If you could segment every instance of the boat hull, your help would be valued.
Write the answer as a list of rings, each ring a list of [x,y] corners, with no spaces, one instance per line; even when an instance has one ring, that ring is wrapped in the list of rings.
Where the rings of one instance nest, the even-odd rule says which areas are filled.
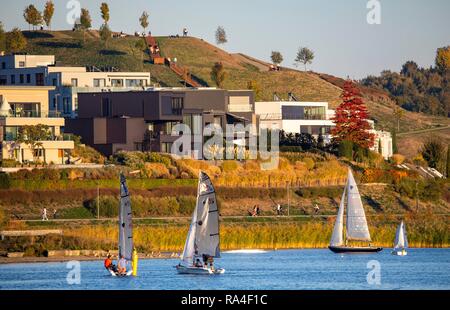
[[[205,275],[212,275],[223,274],[226,270],[222,268],[214,269],[202,267],[189,267],[181,265],[177,265],[176,268],[179,274],[186,274]]]
[[[109,271],[111,275],[111,276],[116,277],[124,277],[131,276],[133,272],[132,270],[129,271],[125,274],[120,274],[115,272],[111,270],[109,270]]]
[[[379,252],[383,250],[383,248],[379,247],[355,247],[337,246],[329,246],[329,248],[332,252],[337,253],[374,253]]]
[[[405,256],[407,255],[407,251],[405,250],[394,250],[390,253],[393,255],[398,256]]]

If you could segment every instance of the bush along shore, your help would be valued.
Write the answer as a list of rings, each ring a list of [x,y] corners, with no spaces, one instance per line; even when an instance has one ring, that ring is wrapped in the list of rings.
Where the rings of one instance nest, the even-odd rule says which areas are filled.
[[[326,248],[329,242],[334,223],[334,217],[319,217],[314,219],[294,221],[284,218],[284,220],[273,219],[268,222],[252,220],[237,222],[223,221],[220,228],[221,250],[250,249],[286,249],[309,248]],[[8,238],[1,242],[0,252],[4,253],[13,252],[19,252],[28,257],[45,257],[50,251],[71,250],[89,250],[105,251],[117,248],[117,225],[111,223],[107,224],[88,224],[70,225],[75,227],[60,226],[64,233],[60,236],[52,235],[32,238],[22,237]],[[139,252],[153,257],[155,253],[180,253],[183,248],[189,224],[186,220],[182,222],[142,224],[135,225],[134,234],[134,242]],[[408,214],[405,219],[410,247],[428,247],[441,248],[450,246],[449,218],[426,213],[421,215],[413,214]],[[383,217],[371,218],[369,222],[373,243],[379,246],[391,248],[399,219],[394,216]],[[21,229],[30,229],[21,224]]]

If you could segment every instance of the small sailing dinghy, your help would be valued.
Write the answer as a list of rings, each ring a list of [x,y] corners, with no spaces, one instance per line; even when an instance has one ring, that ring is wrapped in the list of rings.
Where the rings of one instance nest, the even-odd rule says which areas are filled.
[[[119,260],[122,256],[127,262],[133,261],[133,265],[137,267],[137,257],[136,253],[133,253],[132,216],[130,197],[125,177],[122,173],[120,176],[120,194],[119,217],[119,244],[118,248]],[[112,276],[125,276],[136,275],[136,272],[132,272],[137,268],[132,268],[121,274],[110,269],[108,270]]]
[[[405,226],[403,220],[398,227],[396,231],[396,234],[394,244],[394,248],[392,252],[390,253],[393,255],[402,256],[406,256],[407,254],[406,248],[408,247],[408,243],[407,238]]]
[[[199,177],[196,206],[193,214],[189,231],[181,258],[181,262],[176,267],[179,274],[196,274],[200,275],[221,274],[225,272],[225,268],[214,268],[214,259],[220,257],[219,222],[219,215],[216,198],[215,190],[210,179],[207,174],[200,172]]]
[[[373,247],[370,245],[371,239],[361,198],[356,182],[350,169],[349,168],[347,183],[344,189],[341,200],[329,247],[330,250],[336,253],[351,253],[378,252],[383,249],[379,247]],[[370,246],[349,246],[348,241],[368,242]],[[344,216],[345,202],[347,202],[346,223],[346,234],[344,240]]]

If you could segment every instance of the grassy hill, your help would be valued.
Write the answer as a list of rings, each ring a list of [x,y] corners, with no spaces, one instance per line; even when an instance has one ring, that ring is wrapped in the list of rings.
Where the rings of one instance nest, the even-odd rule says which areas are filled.
[[[228,76],[225,82],[225,89],[246,89],[248,81],[256,81],[260,89],[257,100],[273,101],[273,94],[277,93],[282,99],[287,99],[287,93],[292,92],[302,101],[326,101],[330,103],[330,107],[334,108],[339,104],[341,91],[344,80],[327,74],[299,71],[287,68],[283,68],[278,72],[269,71],[269,63],[241,54],[231,54],[219,48],[200,39],[191,37],[181,38],[157,37],[157,41],[164,57],[177,58],[178,64],[188,69],[196,80],[205,86],[215,86],[210,77],[211,68],[215,62],[223,62]],[[152,82],[156,85],[178,87],[183,86],[183,81],[166,66],[149,64],[149,55],[145,54],[141,62],[141,52],[134,47],[136,41],[140,39],[135,37],[117,38],[111,39],[107,47],[100,41],[97,30],[86,33],[86,42],[82,45],[82,37],[79,33],[70,31],[41,31],[39,32],[24,32],[28,40],[27,52],[37,54],[54,54],[58,62],[67,65],[89,66],[94,65],[98,67],[107,66],[114,66],[123,71],[150,71],[152,75]],[[385,91],[368,87],[360,87],[363,93],[372,118],[376,120],[376,127],[390,130],[397,124],[393,111],[396,104]],[[400,123],[400,132],[407,132],[433,128],[444,127],[450,125],[449,119],[444,117],[435,117],[423,114],[405,111]],[[409,139],[415,139],[414,135],[402,137],[402,144],[409,145]],[[408,155],[418,150],[409,148]]]

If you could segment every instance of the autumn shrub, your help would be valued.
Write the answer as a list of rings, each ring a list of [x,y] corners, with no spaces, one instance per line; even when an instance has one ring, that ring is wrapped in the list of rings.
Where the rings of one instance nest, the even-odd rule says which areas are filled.
[[[400,154],[393,154],[391,158],[390,159],[393,164],[398,165],[403,164],[403,163],[405,160],[405,156],[404,156]]]
[[[305,165],[308,170],[310,170],[314,169],[315,165],[315,163],[313,159],[308,157],[307,157],[302,160],[302,161]]]
[[[0,163],[0,166],[3,167],[8,168],[12,168],[16,167],[20,165],[21,164],[14,159],[2,159]]]
[[[161,163],[154,163],[146,162],[144,165],[144,169],[146,177],[153,178],[169,178],[172,176],[171,175],[166,165],[165,165]]]
[[[221,166],[222,171],[225,172],[235,172],[240,167],[237,161],[233,160],[224,160]]]
[[[352,160],[353,158],[353,143],[350,141],[344,140],[340,142],[338,148],[338,153],[340,157],[344,157],[349,160]]]

